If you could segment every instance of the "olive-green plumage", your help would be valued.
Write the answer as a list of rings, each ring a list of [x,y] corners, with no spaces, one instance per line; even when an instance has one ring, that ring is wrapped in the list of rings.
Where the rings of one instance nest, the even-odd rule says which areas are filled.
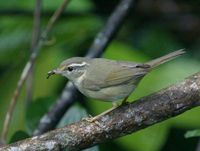
[[[49,72],[49,76],[53,74],[60,74],[66,77],[73,82],[80,92],[89,97],[98,99],[106,101],[115,101],[127,98],[134,90],[143,77],[148,73],[154,68],[185,53],[182,49],[177,51],[173,52],[164,56],[153,60],[146,63],[138,63],[123,61],[119,61],[102,58],[93,58],[76,57],[68,59],[62,62],[60,66],[56,69]]]

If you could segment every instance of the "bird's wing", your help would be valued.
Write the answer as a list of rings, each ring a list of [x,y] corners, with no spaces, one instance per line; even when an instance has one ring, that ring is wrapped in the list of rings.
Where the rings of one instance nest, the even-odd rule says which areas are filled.
[[[95,91],[99,91],[101,88],[101,83],[98,82],[90,79],[85,78],[82,82],[82,87],[85,89]]]
[[[114,69],[110,69],[111,71],[107,73],[110,73],[106,75],[105,78],[100,81],[101,80],[98,80],[84,79],[83,83],[83,87],[90,90],[97,91],[103,88],[119,85],[124,84],[131,82],[133,82],[139,80],[138,78],[140,78],[147,74],[147,72],[150,70],[147,70],[151,67],[145,64],[137,64],[133,66],[128,65],[130,66],[125,65],[119,66]]]
[[[130,83],[128,82],[136,80],[141,77],[142,77],[147,74],[148,70],[146,68],[147,66],[143,64],[137,64],[133,66],[122,66],[119,68],[118,66],[117,70],[115,70],[108,75],[105,80],[105,83],[108,85],[112,85],[110,86],[116,85]]]

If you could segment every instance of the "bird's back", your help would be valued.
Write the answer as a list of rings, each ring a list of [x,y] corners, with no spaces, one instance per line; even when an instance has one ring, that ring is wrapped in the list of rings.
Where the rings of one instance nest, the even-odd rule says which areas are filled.
[[[116,85],[125,84],[131,80],[133,80],[137,78],[142,77],[148,72],[148,69],[146,68],[141,68],[140,66],[144,65],[131,62],[121,61],[111,60],[100,58],[95,58],[97,59],[92,59],[92,64],[90,64],[90,66],[87,73],[86,73],[85,77],[89,77],[89,79],[87,80],[94,81],[101,87],[111,86]],[[86,74],[90,74],[89,76]]]

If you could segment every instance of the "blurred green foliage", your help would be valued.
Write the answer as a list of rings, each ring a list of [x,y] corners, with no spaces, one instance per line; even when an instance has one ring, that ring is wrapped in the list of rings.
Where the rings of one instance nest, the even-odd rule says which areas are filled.
[[[196,8],[196,1],[173,1],[176,6],[180,8],[179,11],[168,9],[168,12],[161,9],[167,2],[154,2],[152,0],[147,8],[143,0],[136,6],[136,10],[131,12],[127,20],[117,36],[109,46],[103,56],[106,58],[139,62],[144,62],[180,48],[186,48],[187,54],[184,56],[161,66],[153,71],[143,79],[134,93],[129,98],[130,101],[134,100],[159,90],[183,79],[188,76],[193,74],[199,70],[200,46],[200,32],[197,26],[200,25],[199,13]],[[49,39],[51,43],[42,48],[41,52],[38,57],[34,69],[33,102],[27,109],[25,97],[26,91],[24,86],[17,104],[12,121],[9,133],[9,140],[17,140],[16,137],[22,138],[26,136],[18,131],[24,131],[28,133],[32,132],[43,113],[47,111],[49,107],[56,99],[60,94],[66,82],[65,78],[57,76],[46,81],[46,73],[65,59],[74,56],[80,56],[85,54],[96,34],[102,28],[115,5],[116,0],[111,3],[100,0],[87,0],[83,1],[77,0],[72,0],[68,8],[56,24],[50,34]],[[0,129],[2,129],[2,123],[6,113],[9,102],[12,96],[21,72],[30,55],[30,49],[33,21],[33,16],[29,12],[33,12],[35,5],[35,1],[31,0],[9,0],[5,1],[0,1],[0,69],[0,101],[1,105],[0,116]],[[177,138],[169,135],[173,128],[186,131],[190,129],[195,129],[200,127],[200,121],[198,116],[200,112],[198,107],[179,116],[135,133],[118,139],[106,144],[100,145],[100,149],[94,147],[94,150],[113,150],[117,148],[118,150],[151,151],[155,151],[166,150],[169,140],[176,142]],[[78,120],[82,117],[87,115],[86,109],[90,115],[95,115],[111,107],[111,103],[102,102],[87,98],[84,108],[79,102],[73,106],[68,111],[61,121],[59,127]],[[48,12],[52,14],[62,1],[51,1],[43,0],[42,30],[50,17]],[[184,133],[181,133],[181,142],[188,141],[184,137]],[[196,143],[191,143],[191,148],[195,148]],[[20,13],[12,13],[17,9]],[[173,150],[180,149],[177,145]],[[188,8],[184,10],[183,5]],[[18,133],[12,137],[15,132]],[[101,6],[105,3],[104,7]]]
[[[20,131],[15,132],[12,136],[9,142],[9,143],[13,143],[23,139],[29,138],[31,136],[26,133],[27,132],[22,131],[18,130]]]
[[[186,133],[185,134],[185,138],[198,137],[200,136],[200,130],[198,129],[199,130],[195,130],[189,131]]]

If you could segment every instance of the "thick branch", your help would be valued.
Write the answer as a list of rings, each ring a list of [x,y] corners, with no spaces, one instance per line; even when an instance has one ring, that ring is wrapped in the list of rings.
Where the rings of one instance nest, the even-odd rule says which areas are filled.
[[[104,28],[98,33],[91,46],[87,54],[86,53],[86,57],[100,57],[103,52],[116,34],[124,21],[131,7],[135,1],[136,0],[122,0],[111,15],[108,20]],[[50,109],[47,114],[44,115],[41,119],[37,128],[34,133],[34,135],[42,134],[43,133],[53,129],[55,127],[62,117],[67,109],[74,103],[75,97],[77,94],[77,92],[73,85],[69,82],[70,83],[67,83],[61,94],[61,96],[57,99],[56,104],[53,105]]]
[[[0,148],[0,149],[5,151],[10,149],[29,150],[46,150],[51,151],[60,150],[66,148],[70,150],[79,150],[90,147],[94,145],[108,141],[134,132],[152,125],[172,117],[180,114],[192,108],[200,105],[200,72],[199,72],[180,83],[169,87],[153,94],[145,97],[129,104],[121,106],[114,110],[108,114],[103,116],[95,123],[91,123],[86,121],[82,121],[75,123],[69,125],[63,128],[57,129],[42,135],[31,138]]]

